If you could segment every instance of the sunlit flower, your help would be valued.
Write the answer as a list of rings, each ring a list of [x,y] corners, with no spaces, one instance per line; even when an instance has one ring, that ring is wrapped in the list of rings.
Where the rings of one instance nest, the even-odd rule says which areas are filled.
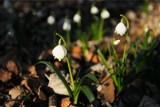
[[[68,31],[72,30],[71,29],[71,25],[69,20],[67,19],[65,19],[63,24],[63,28],[62,26],[63,30]]]
[[[120,41],[121,40],[115,40],[114,43],[114,45],[118,45]]]
[[[52,53],[56,60],[57,58],[60,62],[67,54],[67,52],[66,48],[61,45],[57,45],[52,51]]]
[[[107,11],[109,10],[103,9],[101,13],[101,17],[102,19],[106,19],[110,17],[110,13]]]
[[[53,25],[55,22],[55,18],[53,16],[49,16],[47,19],[47,21],[49,25]]]
[[[76,13],[73,18],[73,20],[75,23],[79,23],[81,21],[81,17],[79,13]]]
[[[126,26],[121,22],[115,27],[115,33],[122,35],[120,36],[124,35],[127,30]]]
[[[99,11],[97,7],[96,6],[92,6],[90,11],[92,15],[93,14],[97,14]]]

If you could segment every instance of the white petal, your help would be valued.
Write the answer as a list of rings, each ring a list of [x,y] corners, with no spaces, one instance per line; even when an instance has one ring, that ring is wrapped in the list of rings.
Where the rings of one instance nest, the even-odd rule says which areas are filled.
[[[127,30],[126,26],[121,22],[116,26],[115,31],[116,33],[122,35],[120,36],[124,35]]]
[[[49,16],[47,19],[47,21],[49,25],[53,25],[55,22],[55,18],[53,16]]]
[[[99,11],[97,7],[96,6],[92,6],[94,7],[91,7],[91,14],[97,14]]]
[[[106,9],[102,10],[101,14],[101,18],[104,19],[106,19],[110,17],[110,13],[106,10],[104,10]]]
[[[81,19],[81,16],[79,14],[75,14],[73,18],[73,21],[77,23],[79,23]]]
[[[58,59],[59,59],[59,61],[64,58],[67,54],[67,50],[65,49],[66,48],[61,45],[57,45],[52,51],[53,56]]]

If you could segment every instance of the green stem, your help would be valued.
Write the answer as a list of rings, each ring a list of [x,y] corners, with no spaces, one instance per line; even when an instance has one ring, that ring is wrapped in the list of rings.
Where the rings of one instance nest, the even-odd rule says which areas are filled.
[[[65,47],[66,47],[66,43],[64,39],[60,34],[56,33],[56,35],[57,35],[61,38],[63,42]]]
[[[70,41],[71,43],[70,38],[71,40],[70,35],[70,31],[67,31],[66,34],[67,38],[66,36],[67,40],[67,46],[70,47]]]
[[[127,29],[129,29],[129,22],[127,18],[125,18],[127,17],[121,14],[120,15],[122,18],[121,22],[124,18],[125,20],[127,25]]]
[[[99,42],[101,40],[103,35],[103,31],[104,19],[101,18],[99,27],[98,38]]]
[[[72,87],[72,90],[74,90],[74,82],[72,73],[71,68],[71,67],[68,57],[66,57],[66,59],[69,71],[70,79]]]

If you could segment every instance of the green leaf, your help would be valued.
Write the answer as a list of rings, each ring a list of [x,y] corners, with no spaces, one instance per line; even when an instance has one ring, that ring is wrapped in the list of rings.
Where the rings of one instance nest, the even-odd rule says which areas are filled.
[[[88,86],[84,85],[85,86],[81,86],[80,90],[81,88],[81,90],[85,95],[90,102],[92,102],[96,99],[95,98],[92,92]]]
[[[40,64],[44,64],[50,68],[52,72],[55,72],[62,81],[65,86],[66,87],[70,97],[72,97],[72,92],[70,87],[63,75],[61,73],[54,65],[47,61],[41,61],[39,62],[35,65]]]
[[[85,75],[84,75],[77,84],[75,83],[76,84],[75,87],[74,92],[74,96],[79,90],[79,89],[85,78],[88,78],[92,80],[97,83],[98,83],[98,79],[96,78],[94,74],[89,73]]]
[[[103,55],[99,49],[98,48],[97,52],[99,55],[105,66],[108,70],[113,80],[115,85],[117,86],[115,87],[118,87],[118,83],[116,77],[116,76],[113,71],[110,67]]]
[[[148,39],[150,35],[150,31],[148,30],[145,37],[143,44],[143,49],[147,49],[148,45]]]
[[[81,78],[86,78],[87,77],[97,83],[98,81],[98,80],[95,76],[94,74],[90,73],[87,74]]]

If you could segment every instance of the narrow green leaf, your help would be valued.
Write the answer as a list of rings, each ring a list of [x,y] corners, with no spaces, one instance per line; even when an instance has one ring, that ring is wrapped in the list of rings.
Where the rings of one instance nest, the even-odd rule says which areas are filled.
[[[115,87],[118,87],[118,83],[116,77],[116,76],[113,71],[110,67],[103,55],[99,49],[98,48],[97,52],[99,55],[105,66],[108,70],[113,80],[115,85],[117,86]]]
[[[84,75],[77,84],[75,82],[76,85],[74,90],[74,94],[76,94],[79,89],[85,78],[88,78],[94,81],[94,82],[98,83],[98,79],[96,78],[94,74],[89,73],[85,75]]]
[[[96,99],[95,98],[92,92],[88,86],[84,85],[85,86],[81,86],[81,90],[85,95],[90,102],[92,102]]]
[[[143,48],[146,49],[147,49],[148,43],[148,39],[150,35],[150,31],[148,30],[145,36],[145,38],[143,44]]]
[[[72,97],[72,92],[70,87],[66,80],[59,70],[52,64],[49,62],[45,61],[41,61],[39,62],[35,65],[40,64],[44,64],[50,68],[52,72],[55,72],[62,81],[65,86],[66,87],[70,97]]]

